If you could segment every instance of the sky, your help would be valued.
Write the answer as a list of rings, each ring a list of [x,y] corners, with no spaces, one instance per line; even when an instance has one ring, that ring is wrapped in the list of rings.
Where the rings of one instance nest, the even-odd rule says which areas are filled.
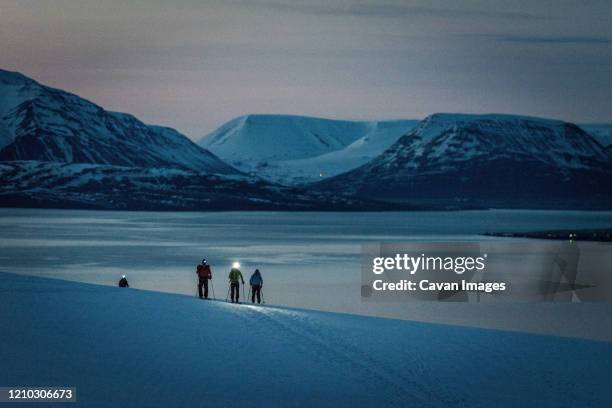
[[[73,92],[111,110],[133,113],[143,121],[173,127],[195,140],[234,117],[251,113],[285,113],[358,120],[422,118],[435,112],[510,113],[556,118],[576,122],[612,122],[612,0],[455,1],[331,0],[37,0],[0,0],[0,68],[21,72],[45,84]]]

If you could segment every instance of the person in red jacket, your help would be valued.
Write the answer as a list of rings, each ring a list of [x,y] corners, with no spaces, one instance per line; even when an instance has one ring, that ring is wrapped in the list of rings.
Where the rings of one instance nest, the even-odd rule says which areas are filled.
[[[198,276],[198,293],[200,298],[208,299],[208,280],[212,279],[212,275],[211,268],[206,259],[203,259],[201,263],[197,267],[196,272]],[[204,286],[204,294],[202,289]]]

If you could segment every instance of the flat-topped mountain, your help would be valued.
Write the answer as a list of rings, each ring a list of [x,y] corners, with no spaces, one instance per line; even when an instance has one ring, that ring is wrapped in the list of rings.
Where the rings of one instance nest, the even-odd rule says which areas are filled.
[[[348,171],[368,162],[382,152],[417,124],[417,120],[373,121],[348,121],[289,115],[247,115],[232,120],[200,140],[199,144],[208,149],[225,161],[245,172],[255,174],[270,181],[291,185],[316,181]]]
[[[317,188],[379,199],[398,200],[467,202],[483,206],[536,208],[540,207],[571,208],[612,207],[612,155],[601,144],[579,127],[568,122],[513,115],[486,115],[434,114],[427,118],[372,161],[354,170],[318,183]]]

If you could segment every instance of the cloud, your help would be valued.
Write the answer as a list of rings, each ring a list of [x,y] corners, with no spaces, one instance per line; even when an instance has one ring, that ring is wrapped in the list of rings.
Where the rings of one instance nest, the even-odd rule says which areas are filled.
[[[531,36],[509,35],[498,36],[494,35],[484,35],[493,38],[498,41],[521,44],[566,44],[570,45],[585,44],[612,44],[612,37],[591,37],[569,36]]]
[[[282,12],[309,14],[321,16],[372,17],[394,18],[417,17],[467,18],[520,19],[543,19],[543,15],[525,12],[497,10],[493,11],[480,9],[438,8],[409,5],[398,3],[384,3],[377,1],[369,3],[345,3],[341,4],[329,2],[321,3],[300,3],[293,1],[263,0],[234,0],[233,4],[260,8],[265,8]]]

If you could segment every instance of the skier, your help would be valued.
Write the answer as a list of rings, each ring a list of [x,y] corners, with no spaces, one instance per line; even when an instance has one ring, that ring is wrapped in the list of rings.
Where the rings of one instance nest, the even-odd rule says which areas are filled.
[[[256,269],[250,278],[249,282],[251,286],[252,290],[252,303],[255,303],[255,297],[257,294],[257,304],[261,303],[261,289],[263,285],[263,279],[259,270],[260,269]]]
[[[118,286],[122,288],[126,287],[129,288],[129,284],[127,280],[125,275],[122,275],[122,277],[119,281]]]
[[[206,259],[202,259],[202,263],[197,266],[196,271],[198,278],[198,294],[200,299],[204,298],[208,300],[208,280],[212,279],[212,274],[211,269],[209,264],[208,264]],[[202,291],[202,287],[204,287],[204,294]]]
[[[231,293],[231,297],[232,303],[239,303],[239,295],[240,291],[239,286],[240,288],[239,279],[244,286],[244,280],[242,275],[239,269],[238,269],[240,265],[237,262],[232,265],[232,268],[229,274],[229,278]]]

